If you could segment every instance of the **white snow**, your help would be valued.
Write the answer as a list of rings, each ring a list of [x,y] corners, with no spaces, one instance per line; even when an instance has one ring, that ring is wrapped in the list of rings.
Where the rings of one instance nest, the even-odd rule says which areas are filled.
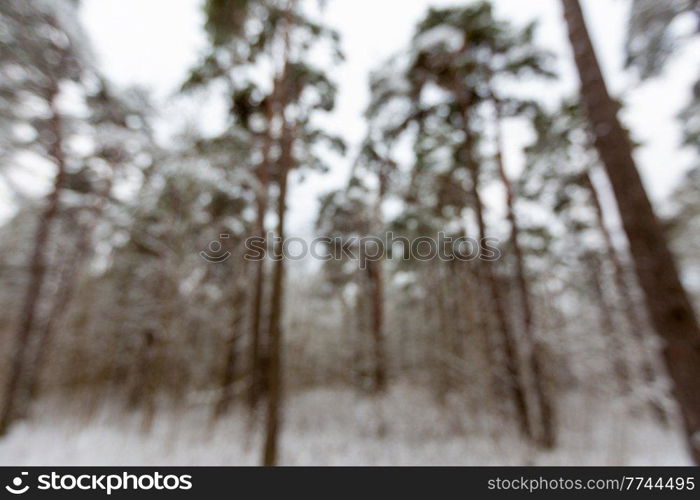
[[[551,452],[539,452],[523,443],[509,424],[484,414],[472,414],[460,395],[452,394],[445,406],[437,404],[426,389],[400,384],[379,401],[346,389],[317,389],[292,397],[287,402],[282,440],[282,463],[286,465],[608,465],[669,466],[690,464],[679,430],[663,429],[652,422],[622,412],[620,406],[605,401],[571,396],[560,413],[561,437],[559,447]],[[0,444],[0,465],[26,466],[79,465],[125,466],[130,465],[258,465],[262,418],[253,426],[244,410],[239,410],[215,425],[210,423],[208,406],[182,411],[163,411],[156,413],[152,432],[141,431],[142,416],[137,414],[119,417],[115,406],[105,406],[89,419],[72,415],[66,410],[57,413],[55,402],[43,405],[41,415],[31,422],[19,424]]]

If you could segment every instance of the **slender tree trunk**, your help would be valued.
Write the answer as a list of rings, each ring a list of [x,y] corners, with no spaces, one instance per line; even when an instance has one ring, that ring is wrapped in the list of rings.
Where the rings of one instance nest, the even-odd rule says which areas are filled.
[[[263,466],[276,466],[278,459],[278,443],[283,391],[282,384],[282,363],[283,331],[282,327],[284,300],[285,271],[284,250],[284,240],[286,236],[286,219],[288,183],[289,174],[295,166],[294,147],[296,135],[296,123],[291,123],[285,113],[289,100],[291,41],[291,32],[293,24],[293,13],[296,6],[296,0],[288,0],[282,36],[284,45],[283,66],[276,88],[280,91],[278,111],[282,124],[280,143],[280,155],[278,165],[278,184],[279,188],[277,208],[278,227],[277,232],[276,259],[273,273],[267,353],[267,368],[268,400],[265,441],[263,451]]]
[[[0,436],[5,435],[16,415],[16,411],[21,407],[26,396],[26,385],[23,380],[27,366],[31,339],[35,326],[39,304],[45,279],[48,258],[47,253],[52,230],[59,210],[60,197],[65,181],[66,165],[63,147],[63,127],[61,118],[55,102],[59,90],[54,87],[48,99],[51,116],[49,124],[51,130],[52,140],[48,154],[55,164],[57,169],[52,190],[48,197],[47,203],[39,221],[34,240],[34,246],[29,267],[29,279],[19,320],[15,350],[5,391],[4,404],[0,414]]]
[[[502,124],[501,102],[494,96],[496,139],[496,161],[500,178],[505,189],[506,195],[507,218],[511,226],[511,242],[515,263],[516,281],[520,297],[523,322],[523,331],[526,343],[527,360],[533,375],[534,394],[540,419],[540,428],[539,442],[541,446],[549,449],[554,447],[556,443],[556,422],[551,399],[544,386],[544,376],[543,363],[541,357],[541,347],[534,334],[534,318],[531,300],[531,293],[527,278],[525,263],[525,257],[520,242],[520,229],[515,210],[515,196],[513,188],[505,168],[503,153]]]
[[[623,226],[628,238],[638,278],[645,297],[654,329],[665,342],[664,355],[669,373],[674,382],[674,393],[684,420],[689,450],[695,462],[700,463],[700,328],[691,303],[680,279],[679,273],[659,222],[656,217],[634,161],[631,142],[617,116],[617,107],[610,97],[589,36],[580,4],[577,0],[562,0],[571,43],[580,76],[582,97],[595,137],[595,144],[604,165],[617,200]]]
[[[254,262],[255,267],[254,290],[253,295],[250,328],[250,383],[248,391],[248,403],[251,410],[256,408],[260,395],[266,391],[266,385],[264,381],[264,363],[262,359],[262,349],[264,328],[262,323],[265,282],[265,259],[261,258]],[[256,196],[257,206],[256,236],[262,239],[264,245],[268,243],[265,232],[265,222],[268,206],[268,195],[269,173],[271,158],[271,152],[273,144],[272,128],[274,117],[275,96],[277,88],[276,87],[266,103],[266,115],[267,129],[265,133],[263,148],[263,159],[258,173],[259,191]]]
[[[250,365],[250,382],[248,390],[248,403],[251,410],[256,409],[259,398],[264,391],[263,383],[262,368],[263,363],[261,359],[263,330],[262,322],[265,276],[265,259],[262,258],[255,262],[255,269],[254,288],[252,304],[250,335],[251,338],[249,359]],[[264,231],[257,234],[264,234]]]
[[[278,454],[278,438],[280,421],[282,390],[282,325],[284,296],[285,262],[283,254],[284,239],[286,234],[285,229],[285,222],[287,206],[288,177],[294,163],[293,154],[294,132],[293,127],[285,121],[283,126],[279,178],[279,193],[277,209],[278,225],[274,269],[272,279],[272,284],[269,331],[268,336],[268,404],[263,463],[266,467],[276,465]]]

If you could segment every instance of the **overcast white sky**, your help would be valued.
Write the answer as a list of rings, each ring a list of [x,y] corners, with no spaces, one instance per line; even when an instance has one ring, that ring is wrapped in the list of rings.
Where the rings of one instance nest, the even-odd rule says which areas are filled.
[[[222,110],[212,106],[175,104],[170,97],[183,80],[189,67],[195,63],[205,44],[202,23],[201,0],[83,0],[82,13],[84,23],[92,39],[103,70],[112,81],[120,85],[140,84],[151,88],[161,101],[163,112],[161,129],[164,133],[175,125],[195,116],[208,130],[216,130],[223,122]],[[623,44],[628,2],[624,0],[582,0],[590,28],[612,90],[617,94],[627,91],[628,108],[624,117],[635,138],[644,144],[637,155],[650,192],[657,200],[666,196],[692,161],[692,152],[680,150],[680,128],[674,117],[689,98],[691,84],[700,65],[700,51],[697,43],[677,56],[663,77],[636,89],[630,76],[622,71]],[[330,0],[326,13],[326,22],[340,30],[347,62],[330,73],[340,85],[339,101],[329,125],[353,145],[359,142],[365,131],[362,113],[368,101],[367,83],[369,72],[408,43],[415,24],[428,7],[467,3],[445,0]],[[544,46],[560,55],[559,65],[563,78],[554,91],[550,88],[542,98],[552,102],[576,89],[575,73],[568,50],[568,42],[558,0],[495,0],[497,14],[519,25],[535,18],[540,19],[539,40]],[[337,164],[329,175],[310,178],[293,188],[291,207],[291,230],[298,234],[309,234],[318,194],[343,183],[346,177],[350,160]],[[520,149],[529,137],[524,129],[514,124],[508,128],[508,161],[514,173],[521,165]]]

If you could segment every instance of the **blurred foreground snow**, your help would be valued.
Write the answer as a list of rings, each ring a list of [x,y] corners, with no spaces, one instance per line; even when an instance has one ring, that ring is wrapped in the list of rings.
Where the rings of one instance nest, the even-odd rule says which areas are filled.
[[[661,428],[653,422],[627,415],[610,402],[570,398],[560,416],[562,431],[559,446],[554,452],[539,452],[525,445],[512,429],[490,416],[471,414],[455,394],[446,405],[437,405],[426,390],[404,385],[394,387],[388,396],[379,401],[344,389],[318,389],[288,398],[282,442],[282,462],[286,465],[689,465],[679,431]],[[64,406],[54,401],[42,405],[33,421],[17,425],[8,437],[0,442],[0,465],[165,465],[257,465],[259,458],[261,417],[254,423],[243,410],[237,410],[216,424],[210,424],[209,406],[181,411],[161,411],[156,414],[152,431],[142,431],[142,415],[133,414],[120,416],[114,407],[103,407],[90,418],[73,416]]]

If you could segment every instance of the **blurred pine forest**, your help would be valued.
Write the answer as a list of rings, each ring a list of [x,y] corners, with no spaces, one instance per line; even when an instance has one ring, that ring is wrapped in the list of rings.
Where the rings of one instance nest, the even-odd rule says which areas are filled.
[[[537,23],[519,25],[497,16],[490,1],[463,1],[450,8],[430,8],[415,27],[410,44],[370,75],[365,140],[353,145],[323,127],[338,97],[330,69],[343,64],[343,39],[324,19],[324,3],[317,0],[204,0],[206,51],[179,86],[180,97],[224,93],[228,125],[217,135],[205,134],[184,120],[175,141],[161,141],[155,129],[162,111],[145,88],[115,86],[103,73],[79,18],[79,0],[3,0],[0,4],[0,180],[9,214],[0,224],[0,443],[35,422],[52,417],[56,400],[82,427],[105,408],[120,421],[135,419],[140,433],[152,434],[175,415],[201,412],[201,435],[234,421],[242,423],[238,434],[217,433],[223,439],[249,442],[256,462],[274,466],[305,445],[284,422],[304,413],[306,427],[322,429],[336,421],[338,436],[355,424],[377,440],[396,439],[411,450],[413,412],[423,413],[469,453],[471,435],[495,445],[509,435],[500,452],[523,446],[529,454],[561,453],[563,463],[593,443],[575,433],[612,417],[641,450],[651,429],[679,440],[681,461],[700,463],[700,330],[696,313],[700,295],[700,81],[679,120],[695,162],[670,197],[652,206],[633,155],[637,145],[621,120],[625,101],[609,94],[578,0],[559,1],[581,89],[552,108],[526,92],[529,85],[552,86],[560,78],[556,56],[537,42]],[[442,258],[420,259],[388,247],[363,264],[346,256],[329,260],[280,258],[296,184],[312,173],[332,175],[339,161],[353,162],[344,187],[322,194],[314,217],[315,237],[360,253],[363,238],[447,239]],[[697,1],[630,0],[625,68],[642,82],[659,77],[680,46],[696,42],[700,27]],[[515,173],[506,147],[508,123],[518,123],[530,132],[524,168]],[[491,243],[496,258],[457,259],[459,238]],[[266,259],[249,258],[251,237],[270,249]],[[370,414],[344,418],[354,405]],[[38,171],[51,177],[46,189],[36,180]],[[309,463],[334,462],[309,452]],[[678,21],[694,28],[679,35]],[[342,449],[354,447],[350,430]],[[614,407],[613,417],[597,411]]]

